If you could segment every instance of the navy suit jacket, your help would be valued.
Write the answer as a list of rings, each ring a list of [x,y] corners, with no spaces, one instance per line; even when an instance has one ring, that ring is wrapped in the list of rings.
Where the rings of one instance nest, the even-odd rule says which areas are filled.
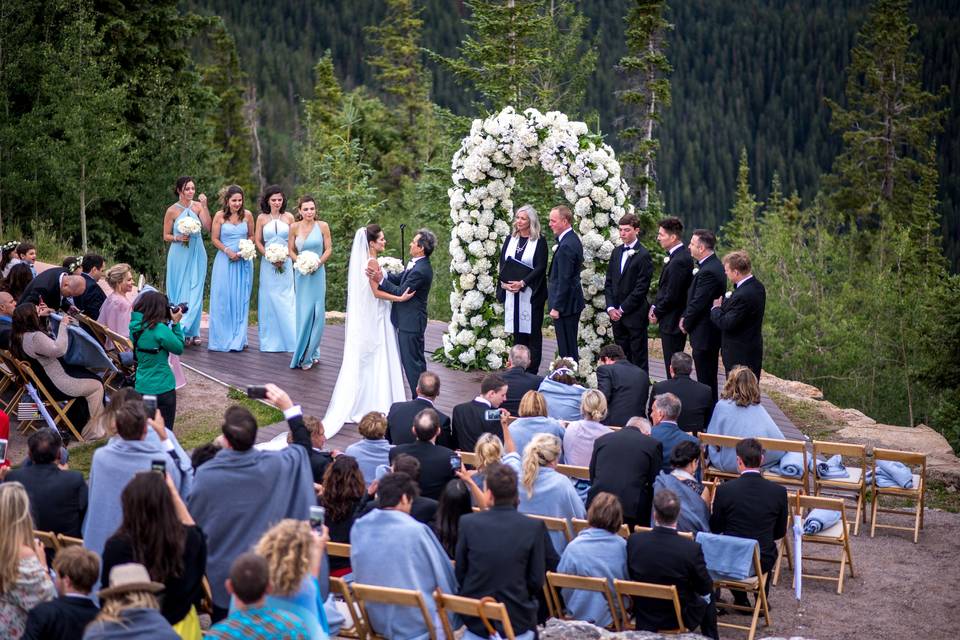
[[[585,307],[584,297],[580,279],[580,273],[583,267],[583,249],[580,239],[572,229],[564,235],[555,252],[549,270],[548,291],[549,309],[558,311],[560,316],[579,315]]]
[[[433,271],[428,257],[423,257],[415,262],[412,267],[399,274],[388,274],[380,284],[380,289],[397,296],[402,295],[408,288],[415,291],[415,296],[404,302],[396,302],[392,304],[391,313],[391,322],[399,331],[423,334],[427,324],[427,309],[429,293],[433,277]]]

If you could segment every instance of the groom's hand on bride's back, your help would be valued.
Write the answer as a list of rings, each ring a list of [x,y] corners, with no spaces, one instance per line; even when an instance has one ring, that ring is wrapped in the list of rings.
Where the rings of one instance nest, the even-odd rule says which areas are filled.
[[[287,393],[274,384],[269,383],[265,385],[266,395],[266,400],[282,411],[285,411],[293,406],[293,403]]]

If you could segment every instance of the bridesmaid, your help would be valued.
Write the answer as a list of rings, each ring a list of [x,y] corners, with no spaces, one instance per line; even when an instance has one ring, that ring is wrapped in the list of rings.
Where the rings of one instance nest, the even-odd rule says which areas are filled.
[[[258,296],[258,317],[259,349],[263,352],[293,352],[296,345],[296,319],[291,312],[295,305],[294,280],[292,262],[288,257],[284,262],[271,263],[265,258],[261,260]],[[286,211],[286,198],[281,188],[275,184],[267,188],[260,200],[260,212],[256,224],[256,245],[260,254],[265,256],[266,248],[272,245],[288,245],[289,228],[294,221],[293,215]]]
[[[211,275],[211,283],[209,317],[209,337],[208,350],[213,351],[241,351],[246,347],[249,305],[251,294],[253,270],[251,262],[241,258],[238,252],[240,241],[244,239],[252,240],[254,233],[254,221],[251,211],[244,209],[244,193],[238,185],[230,185],[224,191],[221,200],[222,209],[214,215],[210,239],[218,250]]]
[[[289,368],[309,369],[321,359],[319,347],[325,326],[325,299],[326,287],[325,264],[332,252],[332,247],[329,227],[327,223],[316,219],[317,214],[315,200],[310,196],[302,196],[298,204],[298,210],[301,220],[292,224],[290,228],[288,246],[291,259],[295,262],[299,252],[311,251],[320,256],[321,266],[314,272],[308,275],[295,272],[296,292],[296,311],[297,345]]]
[[[200,344],[200,321],[202,313],[204,288],[207,270],[207,256],[202,237],[202,231],[187,236],[180,233],[177,227],[182,219],[189,217],[199,221],[203,229],[209,232],[211,228],[211,218],[207,205],[207,197],[201,193],[196,201],[192,200],[196,190],[195,181],[187,175],[177,178],[175,190],[178,201],[166,209],[163,227],[163,241],[171,243],[167,254],[166,276],[166,291],[171,304],[188,303],[188,310],[183,316],[181,325],[184,331],[185,344]]]

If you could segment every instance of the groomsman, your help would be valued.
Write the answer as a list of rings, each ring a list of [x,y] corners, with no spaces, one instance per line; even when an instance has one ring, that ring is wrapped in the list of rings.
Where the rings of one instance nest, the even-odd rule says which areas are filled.
[[[686,343],[686,336],[679,328],[680,317],[686,306],[687,294],[692,278],[693,260],[690,253],[682,243],[683,224],[677,217],[668,217],[659,222],[657,241],[668,254],[660,276],[657,296],[649,312],[649,321],[655,324],[659,322],[665,368],[668,376],[671,358],[674,353],[683,351]]]
[[[636,215],[626,214],[619,221],[619,233],[622,244],[614,249],[608,265],[604,289],[607,312],[612,322],[614,340],[622,349],[627,360],[649,372],[647,340],[649,322],[648,317],[649,306],[647,298],[653,271],[651,255],[638,241],[640,222]]]
[[[577,340],[580,314],[585,307],[584,297],[580,277],[580,273],[583,267],[583,251],[580,239],[572,229],[573,214],[569,208],[564,205],[560,205],[551,210],[549,217],[549,226],[557,238],[553,257],[549,269],[548,292],[549,314],[553,320],[557,335],[558,355],[562,357],[569,357],[575,360],[579,359]]]
[[[710,319],[710,312],[713,300],[723,296],[726,289],[726,277],[722,263],[714,252],[716,237],[713,232],[703,229],[698,229],[693,232],[689,245],[690,253],[697,263],[693,271],[693,277],[687,296],[687,305],[680,320],[679,329],[689,336],[692,347],[696,373],[698,381],[710,387],[714,404],[718,399],[718,365],[721,340],[721,331]]]
[[[747,366],[759,379],[761,373],[763,349],[762,327],[765,308],[765,287],[752,275],[750,258],[745,251],[735,251],[724,256],[723,263],[726,275],[735,287],[732,293],[727,293],[725,297],[719,297],[714,301],[710,316],[711,320],[722,332],[721,339],[722,357],[725,370],[729,373],[737,365]]]

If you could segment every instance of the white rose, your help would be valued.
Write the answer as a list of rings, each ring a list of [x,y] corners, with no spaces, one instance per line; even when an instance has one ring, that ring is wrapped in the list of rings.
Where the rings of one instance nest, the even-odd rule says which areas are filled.
[[[664,256],[663,261],[662,259],[664,265],[668,264],[670,260],[670,256],[668,255],[666,256]]]
[[[698,268],[700,267],[694,267],[692,271],[693,275],[697,275],[700,269]]]
[[[733,292],[731,291],[727,291],[725,294],[725,298],[727,298],[729,299],[732,295]]]

